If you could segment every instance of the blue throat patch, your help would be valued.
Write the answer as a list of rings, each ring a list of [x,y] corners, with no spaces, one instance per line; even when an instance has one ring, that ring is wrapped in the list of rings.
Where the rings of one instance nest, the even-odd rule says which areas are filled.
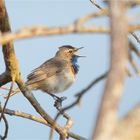
[[[79,66],[77,63],[78,61],[78,56],[74,55],[73,54],[72,61],[71,59],[72,64],[75,74],[77,74],[79,70],[80,67]]]

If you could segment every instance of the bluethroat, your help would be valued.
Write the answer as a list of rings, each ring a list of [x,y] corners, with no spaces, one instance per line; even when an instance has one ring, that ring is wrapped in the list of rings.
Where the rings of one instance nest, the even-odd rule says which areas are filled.
[[[42,91],[47,93],[53,97],[54,98],[59,99],[59,97],[53,94],[62,92],[69,88],[73,83],[75,80],[77,72],[78,74],[79,69],[79,65],[77,63],[77,59],[82,56],[80,56],[76,54],[78,50],[83,48],[84,47],[78,48],[76,48],[72,46],[68,45],[65,45],[61,47],[60,46],[54,57],[48,60],[37,68],[33,70],[31,74],[28,75],[26,85],[30,90],[42,90]]]

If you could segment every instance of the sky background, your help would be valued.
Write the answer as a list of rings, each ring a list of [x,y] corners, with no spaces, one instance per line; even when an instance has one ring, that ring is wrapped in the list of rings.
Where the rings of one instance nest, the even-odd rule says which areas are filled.
[[[75,99],[74,95],[83,88],[87,86],[91,81],[103,73],[108,69],[110,49],[109,34],[93,34],[71,34],[67,35],[47,36],[17,41],[14,44],[17,57],[18,58],[23,79],[26,81],[26,77],[33,69],[37,67],[49,58],[53,57],[60,46],[68,44],[77,47],[85,47],[78,53],[88,57],[79,59],[80,70],[77,76],[76,82],[73,85],[73,86],[63,93],[57,95],[62,96],[66,96],[69,98],[64,102],[64,106],[68,105]],[[71,23],[78,18],[87,14],[98,11],[98,9],[94,6],[93,6],[89,0],[21,0],[6,0],[6,5],[8,12],[10,20],[12,31],[16,31],[21,28],[34,25],[60,26],[67,25]],[[104,86],[105,81],[102,81],[97,85],[90,90],[83,98],[80,106],[77,106],[72,109],[68,111],[69,115],[73,118],[74,124],[71,131],[89,139],[91,138],[92,132],[95,125],[97,113],[98,111],[100,100]],[[29,120],[16,117],[12,116],[7,116],[9,124],[9,129],[8,140],[47,140],[50,132],[50,128],[38,123]],[[120,119],[123,116],[140,101],[139,86],[140,81],[139,77],[135,74],[131,67],[130,68],[134,75],[130,78],[126,78],[124,93],[121,99],[120,104],[118,115]],[[7,108],[21,111],[35,115],[39,116],[35,111],[28,101],[24,98],[22,94],[19,94],[12,97],[9,102]],[[34,91],[33,93],[43,108],[53,117],[55,116],[57,111],[53,106],[53,102],[52,98],[45,94],[40,91]],[[108,18],[102,17],[104,18],[99,18],[87,23],[87,25],[95,25],[109,26]],[[2,53],[0,46],[0,74],[5,70]],[[128,12],[130,16],[131,15],[140,12],[139,8],[135,8],[135,9]],[[62,118],[58,120],[62,126],[66,120]],[[54,140],[58,140],[58,135],[55,134]],[[101,0],[99,0],[99,4],[104,7],[106,6],[101,3]],[[6,91],[0,90],[0,93],[6,94]],[[137,20],[130,23],[137,23],[140,21]],[[134,39],[134,43],[139,47],[139,45]],[[3,97],[0,97],[3,104]],[[0,127],[3,128],[3,124],[2,123]],[[138,62],[138,58],[134,56],[136,59]],[[133,39],[132,37],[129,38]]]

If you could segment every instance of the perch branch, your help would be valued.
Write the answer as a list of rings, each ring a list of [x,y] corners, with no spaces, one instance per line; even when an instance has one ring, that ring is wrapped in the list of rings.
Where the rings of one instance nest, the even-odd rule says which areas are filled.
[[[54,126],[54,128],[58,133],[67,137],[68,133],[67,135],[67,130],[63,128],[62,128],[56,123],[55,122],[45,111],[40,105],[33,95],[26,87],[24,83],[21,78],[16,81],[20,89],[23,94],[28,100],[34,108],[51,126]]]
[[[64,119],[65,117],[67,121],[65,126],[64,127],[68,132],[69,130],[72,126],[73,125],[73,121],[71,117],[65,112],[64,112],[62,108],[56,107],[59,113],[57,114],[62,115],[63,115]],[[54,126],[52,126],[49,137],[49,140],[53,140],[53,131],[54,133],[53,129],[54,131]],[[61,137],[65,138],[65,136],[60,135],[60,139]],[[55,123],[57,119],[56,117],[55,121]]]
[[[40,123],[48,126],[51,127],[48,123],[47,121],[40,117],[37,117],[33,115],[22,112],[17,111],[9,109],[6,108],[5,110],[5,114],[7,114],[11,116],[15,116],[27,119]],[[68,132],[68,136],[71,137],[75,139],[82,140],[86,140],[86,139],[74,133],[70,132]],[[0,112],[4,109],[0,108]]]
[[[58,117],[63,113],[65,113],[65,111],[72,108],[78,104],[79,104],[79,103],[84,95],[94,86],[99,82],[105,78],[106,78],[107,74],[107,72],[105,72],[105,73],[98,77],[94,80],[86,87],[82,90],[76,94],[76,100],[74,101],[69,105],[64,108],[56,115],[54,120],[57,121]],[[51,139],[52,138],[53,130],[54,129],[51,129],[50,138]],[[70,121],[70,125],[71,127],[71,123]]]

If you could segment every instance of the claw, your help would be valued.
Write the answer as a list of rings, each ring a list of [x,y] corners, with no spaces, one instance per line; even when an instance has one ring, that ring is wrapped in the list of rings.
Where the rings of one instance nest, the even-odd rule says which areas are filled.
[[[62,110],[62,102],[68,98],[64,96],[63,97],[59,97],[53,94],[49,94],[52,98],[53,96],[54,101],[55,100],[54,104],[54,108],[55,106],[57,110],[60,111],[61,115],[63,112],[61,112]]]
[[[57,110],[61,111],[62,109],[62,102],[68,98],[66,97],[60,97],[56,99],[54,105],[57,109]]]

